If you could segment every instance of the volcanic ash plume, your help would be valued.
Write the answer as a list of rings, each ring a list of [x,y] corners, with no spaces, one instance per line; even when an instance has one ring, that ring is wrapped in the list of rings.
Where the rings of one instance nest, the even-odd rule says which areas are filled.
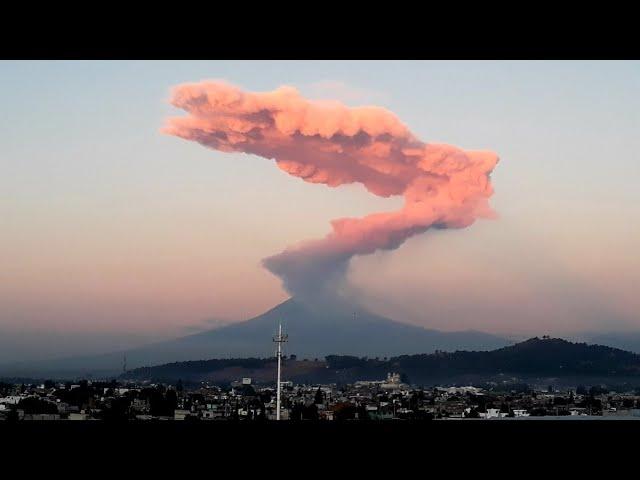
[[[293,87],[283,86],[271,92],[260,93],[246,92],[223,81],[181,84],[172,90],[171,104],[188,112],[186,116],[170,118],[162,131],[225,152],[244,152],[275,160],[279,168],[308,182],[325,184],[331,187],[358,182],[374,195],[385,197],[402,194],[405,203],[399,211],[370,214],[362,218],[342,218],[331,221],[332,230],[325,238],[303,242],[285,249],[282,253],[267,258],[262,262],[268,270],[281,278],[286,289],[293,295],[303,295],[329,288],[342,278],[353,256],[398,248],[407,238],[432,228],[462,228],[470,225],[479,217],[494,217],[488,201],[493,192],[489,176],[499,160],[495,153],[487,151],[466,151],[450,145],[425,143],[414,136],[394,114],[383,108],[372,106],[350,108],[338,102],[306,100]]]

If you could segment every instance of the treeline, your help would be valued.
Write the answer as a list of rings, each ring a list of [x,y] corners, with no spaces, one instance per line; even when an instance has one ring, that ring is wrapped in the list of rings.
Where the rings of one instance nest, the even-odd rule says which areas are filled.
[[[573,343],[559,339],[541,338],[537,337],[515,345],[487,352],[458,352],[398,357],[392,360],[404,369],[433,374],[482,374],[511,373],[525,375],[541,375],[556,376],[581,375],[624,376],[636,376],[640,374],[640,355],[609,347],[579,343]]]
[[[523,375],[566,376],[640,376],[640,355],[609,347],[568,342],[560,339],[541,338],[537,337],[515,345],[491,351],[475,351],[437,352],[430,354],[406,355],[395,357],[385,361],[347,356],[327,356],[328,368],[339,370],[350,369],[366,374],[395,371],[407,374],[411,378],[434,378],[473,374],[491,374],[507,373]]]
[[[130,370],[120,378],[134,380],[150,379],[161,380],[171,380],[181,378],[187,379],[231,367],[237,367],[251,369],[258,369],[274,362],[274,358],[234,358],[230,359],[217,359],[177,362],[149,367],[142,367]]]
[[[430,354],[404,355],[390,358],[372,358],[342,355],[330,355],[325,358],[325,364],[318,365],[317,371],[306,372],[307,380],[342,383],[356,380],[381,379],[389,372],[398,372],[414,382],[436,379],[444,379],[462,375],[495,375],[500,373],[527,376],[546,376],[561,377],[576,376],[629,377],[640,376],[640,355],[609,347],[569,342],[561,339],[541,338],[536,337],[518,344],[491,351],[475,351],[437,352]],[[152,367],[139,368],[128,372],[124,378],[133,379],[154,379],[158,380],[193,379],[221,369],[232,367],[255,369],[272,366],[274,358],[237,358],[179,362]]]

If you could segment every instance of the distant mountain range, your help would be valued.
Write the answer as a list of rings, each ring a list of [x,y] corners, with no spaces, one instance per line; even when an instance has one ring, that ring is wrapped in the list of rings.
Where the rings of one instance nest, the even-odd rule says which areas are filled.
[[[461,382],[498,380],[503,381],[518,381],[534,379],[544,379],[549,382],[559,379],[571,379],[575,382],[609,380],[630,382],[640,386],[640,355],[610,347],[569,342],[561,339],[541,338],[536,337],[514,345],[489,351],[462,351],[398,356],[387,359],[360,358],[356,356],[332,355],[321,361],[305,361],[286,359],[284,366],[285,377],[295,382],[314,383],[339,383],[360,380],[382,380],[388,372],[398,372],[414,383]],[[175,382],[179,379],[192,382],[207,381],[225,383],[244,377],[252,377],[254,381],[272,383],[275,375],[275,358],[245,358],[182,362],[137,369],[127,373],[123,378]]]
[[[180,361],[216,358],[247,357],[268,357],[273,355],[274,347],[272,337],[276,331],[278,322],[282,321],[284,329],[289,336],[289,342],[285,347],[285,352],[297,354],[301,358],[323,358],[328,355],[385,356],[443,351],[468,350],[489,350],[512,344],[509,340],[489,334],[475,331],[447,332],[429,329],[398,322],[369,312],[363,308],[335,298],[305,302],[292,298],[255,318],[176,339],[129,350],[100,355],[82,356],[39,362],[24,363],[0,367],[0,376],[52,376],[59,377],[92,376],[107,376],[121,373],[124,353],[130,368]]]
[[[607,332],[603,333],[594,333],[584,334],[580,336],[581,339],[589,343],[605,345],[637,353],[640,353],[640,332]]]

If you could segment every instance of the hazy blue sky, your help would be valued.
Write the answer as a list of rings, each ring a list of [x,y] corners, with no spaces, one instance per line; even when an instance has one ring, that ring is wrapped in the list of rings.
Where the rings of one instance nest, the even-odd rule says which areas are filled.
[[[465,230],[429,232],[413,238],[397,250],[355,259],[349,276],[352,288],[370,307],[403,321],[440,329],[475,329],[508,334],[559,334],[587,330],[626,330],[639,327],[640,300],[636,292],[640,280],[639,239],[640,62],[201,62],[0,62],[0,73],[0,327],[0,360],[114,348],[192,331],[208,319],[239,320],[257,314],[287,298],[277,279],[260,267],[260,260],[300,240],[325,236],[332,218],[396,209],[401,199],[378,199],[356,185],[332,189],[290,177],[263,158],[217,152],[158,132],[166,117],[177,113],[167,102],[170,86],[217,77],[251,90],[266,91],[288,83],[309,97],[338,99],[350,105],[375,104],[391,109],[420,139],[497,152],[501,160],[492,177],[496,193],[491,202],[501,218],[479,222]]]

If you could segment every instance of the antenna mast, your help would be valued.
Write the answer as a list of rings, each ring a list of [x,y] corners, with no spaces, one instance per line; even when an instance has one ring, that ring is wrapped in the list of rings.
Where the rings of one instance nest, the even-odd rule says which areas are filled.
[[[277,352],[276,350],[277,358],[277,403],[276,420],[279,421],[281,413],[281,369],[282,347],[282,343],[287,342],[288,340],[288,335],[282,333],[282,326],[280,321],[279,326],[278,333],[274,338],[273,336],[273,341],[277,343]]]

